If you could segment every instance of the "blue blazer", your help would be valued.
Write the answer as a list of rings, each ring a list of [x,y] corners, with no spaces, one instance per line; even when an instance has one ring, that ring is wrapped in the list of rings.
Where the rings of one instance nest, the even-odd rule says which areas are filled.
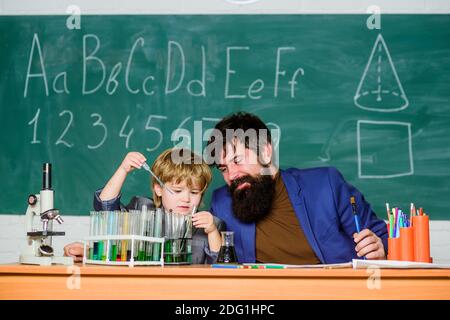
[[[348,262],[357,257],[353,238],[356,228],[350,201],[351,196],[355,197],[361,229],[369,229],[382,239],[387,254],[387,232],[386,223],[382,220],[377,218],[369,203],[365,201],[364,196],[353,186],[346,182],[341,174],[335,167],[322,167],[321,168],[280,170],[281,176],[285,185],[294,210],[305,235],[311,247],[323,264]],[[225,221],[228,230],[235,232],[234,238],[236,254],[240,263],[251,263],[256,261],[255,246],[255,223],[242,223],[232,214],[232,200],[227,185],[215,190],[212,197],[211,210],[213,214]]]

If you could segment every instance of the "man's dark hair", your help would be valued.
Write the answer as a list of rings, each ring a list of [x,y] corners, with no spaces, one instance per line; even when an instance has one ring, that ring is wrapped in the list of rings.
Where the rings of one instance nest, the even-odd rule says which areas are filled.
[[[232,138],[237,138],[241,139],[242,135],[233,136],[227,135],[227,130],[231,130],[235,132],[241,130],[245,133],[251,131],[255,132],[257,141],[254,145],[256,148],[255,152],[259,155],[260,142],[265,143],[271,143],[271,135],[270,131],[264,122],[258,117],[256,115],[244,112],[237,112],[223,118],[222,120],[217,123],[214,129],[218,130],[223,138],[222,141],[222,150],[225,150],[226,143],[230,143]],[[244,137],[243,142],[246,148],[252,148],[252,145],[247,137]],[[209,146],[215,142],[215,136],[212,134],[207,144]],[[261,133],[264,132],[264,141],[261,141]],[[214,151],[212,151],[210,156],[215,157]]]

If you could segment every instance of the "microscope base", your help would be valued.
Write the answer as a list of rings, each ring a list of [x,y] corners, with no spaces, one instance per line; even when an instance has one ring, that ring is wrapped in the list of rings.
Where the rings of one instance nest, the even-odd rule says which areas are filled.
[[[22,264],[40,265],[43,266],[50,266],[53,264],[60,264],[69,266],[73,265],[73,258],[69,257],[39,257],[32,255],[20,255],[19,262]]]

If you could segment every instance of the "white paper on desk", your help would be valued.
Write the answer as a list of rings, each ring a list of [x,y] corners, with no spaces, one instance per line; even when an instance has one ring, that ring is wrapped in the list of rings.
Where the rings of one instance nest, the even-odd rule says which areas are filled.
[[[326,268],[334,268],[351,268],[352,266],[352,262],[345,262],[347,263],[327,264],[322,264],[302,265],[285,264],[269,263],[243,263],[243,265],[249,265],[268,266],[281,266],[284,268]]]
[[[384,268],[405,269],[450,269],[450,264],[440,264],[432,263],[412,262],[407,261],[387,260],[367,260],[353,259],[352,264],[354,269],[358,269],[372,267]]]

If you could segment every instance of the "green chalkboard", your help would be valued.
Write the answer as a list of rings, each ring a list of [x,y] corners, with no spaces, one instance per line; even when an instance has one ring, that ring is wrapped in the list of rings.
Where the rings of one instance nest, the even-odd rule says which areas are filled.
[[[381,31],[367,29],[365,15],[161,15],[119,16],[82,16],[80,30],[66,28],[66,16],[0,16],[0,130],[2,145],[0,155],[0,213],[25,213],[27,195],[40,191],[42,162],[52,162],[56,206],[64,214],[86,215],[91,208],[93,191],[105,183],[129,150],[142,151],[151,163],[160,152],[182,141],[198,151],[202,143],[202,134],[224,115],[240,110],[256,113],[274,129],[279,128],[279,162],[282,168],[291,167],[336,166],[348,180],[359,188],[381,217],[385,217],[384,203],[405,207],[412,201],[426,209],[432,219],[450,220],[450,15],[383,15]],[[137,170],[127,179],[123,194],[125,201],[135,194],[149,194],[148,175]],[[223,184],[222,177],[215,171],[214,182],[205,199],[207,205],[213,189]]]

